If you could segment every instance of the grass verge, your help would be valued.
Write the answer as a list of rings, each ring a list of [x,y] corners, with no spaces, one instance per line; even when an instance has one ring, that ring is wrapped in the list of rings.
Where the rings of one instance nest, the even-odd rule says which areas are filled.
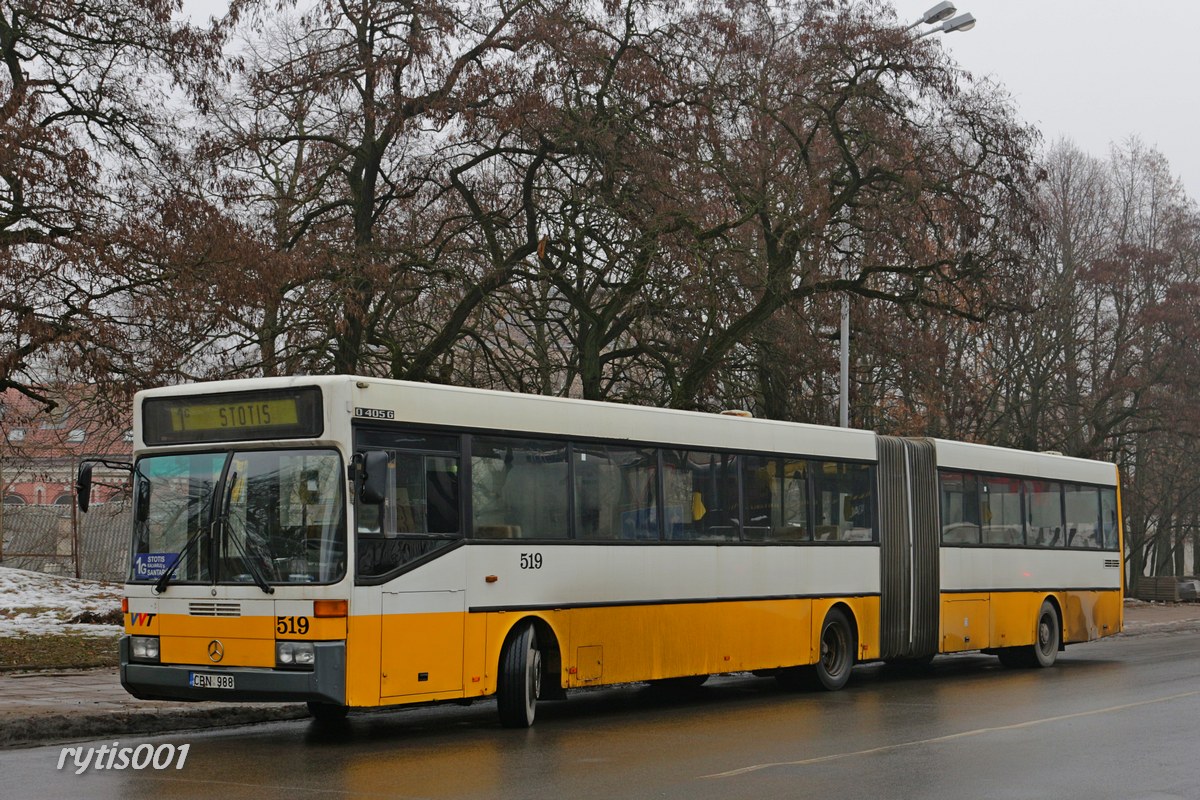
[[[34,634],[0,637],[0,669],[24,668],[53,669],[116,666],[118,662],[118,646],[119,632],[108,635]]]

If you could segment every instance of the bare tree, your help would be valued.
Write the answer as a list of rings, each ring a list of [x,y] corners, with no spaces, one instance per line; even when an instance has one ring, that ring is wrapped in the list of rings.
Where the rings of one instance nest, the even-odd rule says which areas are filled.
[[[171,14],[179,7],[173,0],[100,0],[96,2],[17,0],[5,4],[0,22],[0,305],[0,390],[12,388],[51,405],[52,399],[37,387],[50,379],[53,367],[80,342],[120,350],[126,342],[122,328],[129,305],[121,300],[129,291],[160,279],[137,252],[146,232],[144,215],[131,216],[121,200],[138,195],[126,179],[132,166],[170,157],[170,140],[164,112],[173,89],[184,89],[193,99],[202,100],[208,69],[220,46],[220,35],[174,24]],[[105,364],[76,363],[86,374],[103,373]]]
[[[453,0],[423,4],[385,0],[366,0],[357,3],[319,2],[299,16],[293,29],[272,31],[276,47],[251,61],[242,87],[254,118],[234,140],[239,157],[253,154],[266,197],[273,194],[272,248],[291,252],[304,248],[324,254],[320,270],[304,283],[332,313],[325,314],[327,359],[320,367],[342,372],[377,371],[418,379],[436,378],[435,362],[457,342],[475,307],[495,288],[504,284],[516,263],[537,245],[528,235],[503,243],[487,233],[493,211],[486,181],[474,182],[502,152],[479,153],[469,142],[470,129],[511,89],[511,55],[526,43],[535,13],[549,8],[539,0],[476,4]],[[234,2],[230,18],[261,32],[270,24],[265,2]],[[458,258],[464,225],[487,240],[487,267]],[[459,295],[429,329],[419,331],[431,305],[441,310],[453,290]],[[288,179],[274,184],[272,175]]]

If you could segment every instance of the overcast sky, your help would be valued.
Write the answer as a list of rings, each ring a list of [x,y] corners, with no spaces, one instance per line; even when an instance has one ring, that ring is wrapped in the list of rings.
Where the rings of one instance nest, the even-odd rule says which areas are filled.
[[[1142,3],[1124,0],[955,0],[959,13],[970,11],[978,20],[974,30],[938,36],[959,64],[976,75],[992,75],[1010,91],[1021,117],[1041,130],[1048,144],[1065,137],[1093,156],[1107,156],[1110,144],[1134,135],[1163,154],[1192,197],[1200,199],[1200,3],[1195,0],[1159,0]],[[915,22],[936,0],[894,0],[899,18]]]
[[[1041,130],[1048,145],[1065,136],[1091,155],[1106,157],[1110,144],[1134,135],[1166,156],[1173,172],[1182,178],[1190,196],[1200,197],[1200,0],[955,0],[959,13],[971,11],[979,22],[972,31],[937,36],[961,66],[978,75],[991,75],[1009,90],[1022,118]],[[198,22],[225,10],[228,0],[184,0],[185,10]],[[938,0],[892,0],[901,20],[915,21]]]

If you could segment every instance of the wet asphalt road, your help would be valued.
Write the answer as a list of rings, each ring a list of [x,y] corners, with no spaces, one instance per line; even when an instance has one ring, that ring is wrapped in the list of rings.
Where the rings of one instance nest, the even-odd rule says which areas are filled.
[[[905,671],[879,666],[859,667],[847,690],[834,694],[786,691],[770,679],[735,676],[714,679],[701,689],[677,695],[638,685],[574,694],[567,702],[541,704],[535,728],[518,732],[499,728],[493,703],[354,715],[343,730],[323,733],[304,721],[118,741],[121,747],[164,743],[192,745],[183,769],[74,772],[69,763],[58,769],[62,745],[0,753],[0,798],[67,798],[289,798],[547,798],[575,800],[594,798],[1040,798],[1200,799],[1200,632],[1129,636],[1071,647],[1051,671],[1005,670],[991,657],[976,655],[938,659],[928,670]],[[110,739],[81,746],[114,744]]]

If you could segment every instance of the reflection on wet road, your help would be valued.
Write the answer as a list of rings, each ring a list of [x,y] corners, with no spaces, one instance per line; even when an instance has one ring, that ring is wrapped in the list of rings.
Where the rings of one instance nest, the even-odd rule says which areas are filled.
[[[770,680],[740,675],[715,679],[700,689],[674,693],[638,685],[573,694],[567,701],[540,705],[537,726],[525,732],[500,729],[492,703],[353,715],[343,728],[323,732],[306,721],[119,742],[124,747],[146,741],[192,744],[184,769],[74,772],[56,769],[61,746],[0,753],[4,797],[25,798],[498,798],[782,798],[835,796],[841,798],[1200,798],[1194,720],[1200,718],[1200,633],[1174,635],[1123,637],[1069,648],[1051,671],[1003,670],[992,657],[977,655],[938,659],[930,669],[859,668],[847,690],[833,694],[788,691]]]

